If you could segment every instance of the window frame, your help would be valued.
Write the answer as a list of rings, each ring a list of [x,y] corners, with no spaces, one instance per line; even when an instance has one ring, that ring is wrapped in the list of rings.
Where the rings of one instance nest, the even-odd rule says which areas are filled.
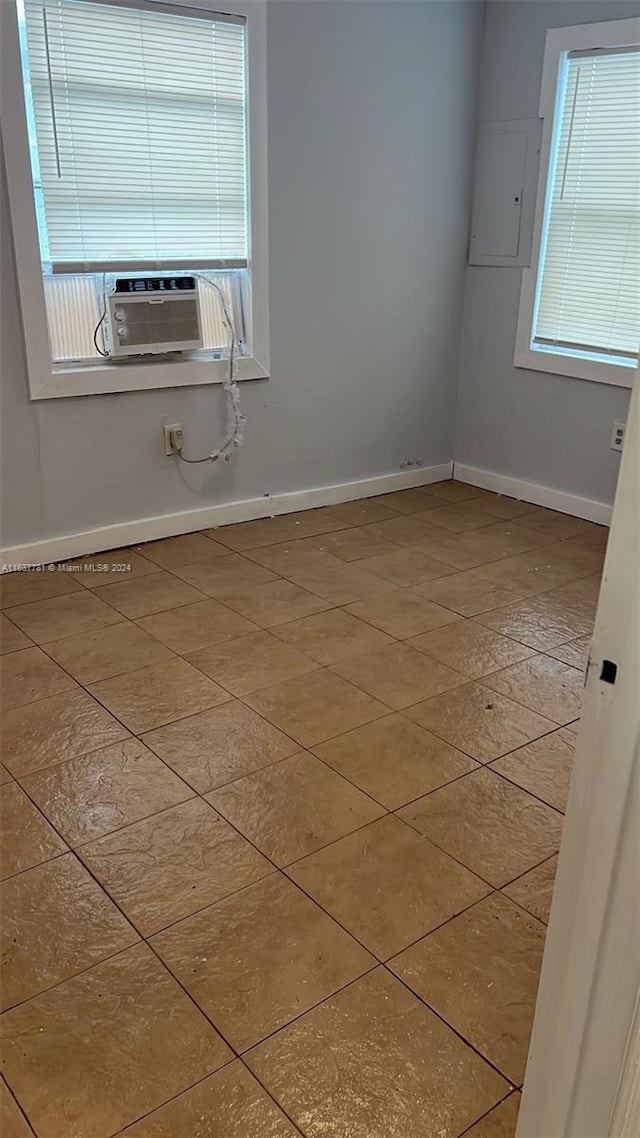
[[[552,157],[561,123],[563,93],[559,85],[560,70],[571,51],[634,45],[640,43],[640,21],[630,18],[547,30],[538,116],[543,122],[534,224],[531,264],[522,271],[520,298],[515,341],[514,366],[521,368],[628,388],[632,388],[638,362],[617,364],[566,349],[532,347],[533,330],[541,247],[546,226]]]
[[[51,358],[23,86],[16,0],[0,4],[2,59],[3,142],[30,400],[223,383],[228,377],[228,360],[204,355],[194,358],[175,360],[131,360],[119,363],[102,360],[93,364],[53,364]],[[264,379],[269,377],[266,48],[266,0],[232,0],[230,15],[246,17],[247,56],[247,110],[248,224],[249,245],[247,270],[250,286],[243,297],[244,323],[252,355],[236,358],[234,372],[238,381]],[[224,6],[217,0],[140,0],[139,7],[218,11]]]

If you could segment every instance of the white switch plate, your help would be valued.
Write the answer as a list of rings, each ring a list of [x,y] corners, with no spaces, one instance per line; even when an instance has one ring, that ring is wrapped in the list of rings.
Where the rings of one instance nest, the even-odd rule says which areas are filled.
[[[624,423],[615,422],[612,427],[610,438],[610,448],[617,451],[622,451],[624,442],[625,427]]]

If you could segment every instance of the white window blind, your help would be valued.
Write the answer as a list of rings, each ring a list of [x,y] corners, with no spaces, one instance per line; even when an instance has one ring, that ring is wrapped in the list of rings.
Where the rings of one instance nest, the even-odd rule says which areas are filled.
[[[202,267],[241,267],[247,265],[247,197],[245,27],[242,19],[211,14],[202,9],[164,10],[130,0],[105,4],[100,0],[25,0],[28,64],[37,146],[34,171],[43,257],[55,271],[72,272]]]
[[[637,355],[640,333],[640,48],[571,53],[566,64],[558,141],[551,169],[534,326],[533,345],[553,346],[615,358]]]

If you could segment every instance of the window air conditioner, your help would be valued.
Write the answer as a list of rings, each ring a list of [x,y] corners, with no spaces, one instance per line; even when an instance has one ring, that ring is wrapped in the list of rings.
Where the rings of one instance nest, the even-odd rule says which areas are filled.
[[[116,280],[115,291],[107,297],[106,320],[110,354],[112,358],[193,350],[203,347],[198,292],[194,276],[158,278],[129,278]]]

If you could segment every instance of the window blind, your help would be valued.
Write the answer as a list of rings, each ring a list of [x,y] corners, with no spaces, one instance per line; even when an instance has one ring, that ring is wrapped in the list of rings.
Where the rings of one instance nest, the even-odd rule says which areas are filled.
[[[55,271],[73,272],[200,267],[241,267],[247,264],[247,204],[245,22],[199,9],[161,9],[128,0],[106,4],[101,0],[24,0],[28,63],[37,154],[34,175],[44,258]]]
[[[543,239],[533,343],[599,354],[612,358],[634,356],[639,352],[640,328],[640,48],[571,53],[566,64],[559,130],[548,190],[546,230]]]

